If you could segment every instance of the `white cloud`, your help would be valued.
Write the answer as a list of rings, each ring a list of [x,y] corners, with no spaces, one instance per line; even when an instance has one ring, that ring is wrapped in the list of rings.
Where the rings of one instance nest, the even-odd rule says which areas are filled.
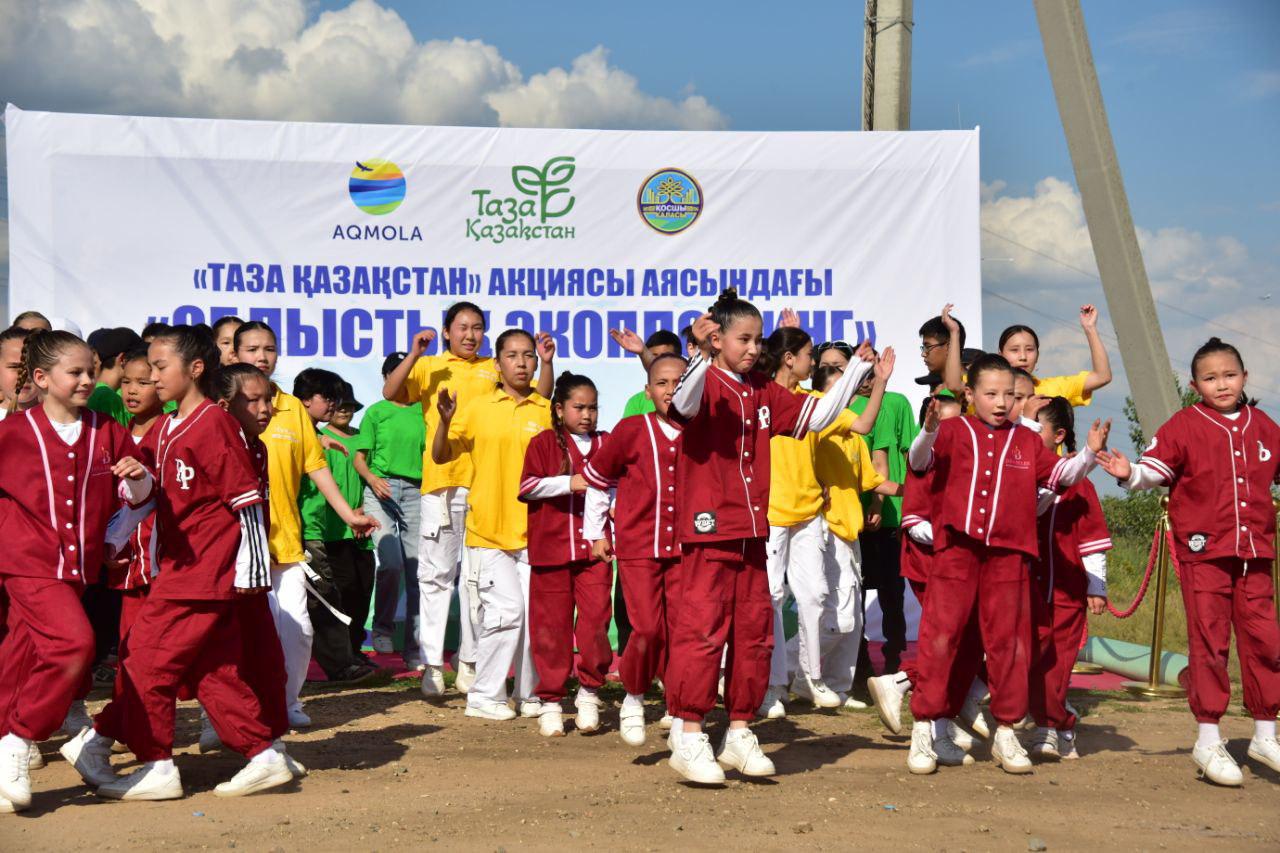
[[[702,97],[686,91],[671,99],[643,92],[634,76],[609,65],[607,51],[600,46],[574,60],[569,69],[553,68],[527,78],[493,46],[475,39],[417,41],[400,15],[372,0],[357,0],[308,21],[306,0],[46,0],[40,3],[0,3],[0,98],[33,109],[274,119],[489,125],[714,129],[726,126],[726,117]]]
[[[1265,99],[1280,94],[1280,70],[1260,70],[1246,73],[1242,92],[1243,96],[1249,99]]]

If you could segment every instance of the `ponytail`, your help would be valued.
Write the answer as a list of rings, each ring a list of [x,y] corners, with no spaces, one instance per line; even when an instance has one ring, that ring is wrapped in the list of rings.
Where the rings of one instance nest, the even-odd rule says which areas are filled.
[[[793,327],[779,327],[773,331],[767,339],[754,368],[770,378],[774,378],[783,365],[786,354],[796,355],[813,340],[807,331]]]
[[[1064,445],[1068,452],[1073,453],[1077,450],[1075,431],[1075,425],[1074,410],[1069,401],[1062,397],[1055,396],[1039,410],[1038,417],[1043,418],[1050,427],[1055,430],[1061,429],[1065,432]]]

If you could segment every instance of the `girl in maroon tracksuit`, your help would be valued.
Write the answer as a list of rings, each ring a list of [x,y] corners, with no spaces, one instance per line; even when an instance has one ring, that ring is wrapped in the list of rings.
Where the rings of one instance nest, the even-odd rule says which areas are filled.
[[[611,616],[612,566],[593,555],[590,541],[584,536],[583,523],[586,484],[581,471],[599,449],[606,435],[595,430],[598,415],[597,390],[589,378],[567,372],[558,376],[552,399],[552,428],[535,435],[527,449],[520,484],[520,499],[528,503],[528,550],[531,569],[529,609],[530,650],[538,677],[537,696],[543,701],[538,725],[543,736],[564,736],[561,704],[574,663],[575,638],[582,659],[577,669],[580,686],[575,700],[577,730],[586,733],[599,729],[599,689],[603,684],[613,658],[607,632]]]
[[[644,695],[656,677],[666,679],[669,639],[679,599],[679,549],[676,537],[676,472],[679,462],[682,430],[669,419],[670,404],[677,383],[687,364],[681,356],[661,354],[649,365],[646,392],[656,408],[652,413],[623,418],[582,471],[588,486],[583,532],[593,543],[593,554],[607,562],[617,557],[619,575],[633,630],[618,670],[627,694],[619,711],[620,735],[627,744],[640,747],[645,742]],[[617,487],[612,543],[606,534],[610,488]]]
[[[1014,374],[1002,356],[988,355],[976,359],[968,371],[968,391],[975,413],[939,422],[935,404],[931,404],[924,427],[908,452],[911,468],[920,472],[936,465],[933,513],[934,553],[918,646],[918,679],[912,694],[913,731],[907,770],[919,774],[935,772],[939,759],[932,746],[932,721],[956,717],[962,707],[950,685],[963,638],[971,621],[976,619],[986,653],[992,713],[998,724],[992,748],[993,760],[1009,773],[1030,773],[1032,764],[1011,727],[1027,715],[1031,636],[1028,562],[1037,555],[1036,523],[1037,488],[1043,486],[1055,491],[1083,480],[1094,463],[1094,453],[1103,447],[1110,427],[1095,420],[1086,450],[1072,458],[1057,457],[1033,431],[1008,419],[1014,400]]]
[[[1029,697],[1031,714],[1037,725],[1030,751],[1033,756],[1050,760],[1078,758],[1075,725],[1077,721],[1066,702],[1070,677],[1086,628],[1086,609],[1098,616],[1106,610],[1106,553],[1112,545],[1102,508],[1094,486],[1086,478],[1059,494],[1041,494],[1038,525],[1039,556],[1032,566],[1032,615],[1036,644],[1035,660],[1032,666]],[[1037,414],[1043,442],[1051,451],[1075,453],[1074,413],[1067,399],[1054,396]]]
[[[107,522],[123,499],[134,505],[144,502],[151,492],[152,477],[134,457],[135,447],[122,427],[108,417],[84,408],[94,387],[93,355],[87,345],[71,333],[38,331],[25,338],[19,389],[29,380],[39,389],[42,404],[0,421],[0,539],[5,545],[0,564],[0,583],[7,598],[9,631],[0,645],[0,803],[15,811],[27,808],[31,799],[29,759],[32,742],[48,739],[61,725],[93,659],[94,635],[79,599],[86,585],[95,582],[102,562]]]
[[[1275,514],[1269,489],[1280,480],[1280,426],[1247,399],[1244,390],[1247,374],[1237,348],[1213,337],[1196,352],[1191,363],[1192,384],[1202,401],[1177,413],[1159,429],[1135,465],[1118,452],[1099,457],[1103,467],[1129,489],[1169,486],[1169,516],[1188,624],[1189,666],[1182,677],[1200,732],[1191,756],[1201,772],[1216,784],[1242,785],[1242,772],[1225,747],[1218,724],[1230,701],[1228,658],[1232,628],[1236,633],[1245,705],[1256,723],[1247,755],[1280,773],[1280,746],[1276,738],[1276,717],[1280,709],[1280,627],[1277,623],[1270,566],[1274,558]]]
[[[758,311],[729,288],[692,327],[703,353],[687,369],[672,400],[672,420],[683,427],[682,450],[676,473],[679,484],[676,531],[681,544],[681,602],[670,648],[666,687],[671,714],[684,722],[672,726],[670,765],[691,782],[718,784],[725,781],[721,763],[752,777],[771,775],[775,770],[748,726],[767,692],[773,639],[773,614],[766,567],[771,436],[799,436],[828,427],[847,404],[872,365],[861,361],[845,371],[824,398],[791,391],[753,370],[761,350],[763,319]],[[724,697],[731,721],[719,754],[714,756],[701,722],[715,704],[722,653],[727,643]]]

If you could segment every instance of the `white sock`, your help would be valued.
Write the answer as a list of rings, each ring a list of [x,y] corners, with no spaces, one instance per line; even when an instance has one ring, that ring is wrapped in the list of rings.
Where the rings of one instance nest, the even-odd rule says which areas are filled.
[[[14,752],[25,752],[29,750],[32,742],[11,732],[0,738],[0,748]]]
[[[936,740],[949,736],[948,719],[937,719],[932,722],[932,730],[933,738]]]
[[[739,728],[728,728],[726,734],[726,742],[738,739],[747,735],[750,733],[749,727],[743,727]]]
[[[250,758],[250,763],[269,765],[274,765],[283,762],[283,756],[275,749],[269,746]]]
[[[1219,743],[1222,739],[1218,723],[1198,723],[1198,732],[1197,745],[1202,746],[1213,746]]]
[[[578,689],[578,695],[583,696],[597,696],[597,690],[580,685]]]
[[[1255,720],[1255,730],[1254,737],[1259,739],[1268,738],[1275,739],[1277,729],[1275,719],[1265,720]]]
[[[683,728],[684,720],[679,717],[673,717],[672,726],[670,732],[671,737],[678,746],[683,733]]]
[[[643,695],[627,693],[621,707],[628,708],[643,708]]]
[[[176,772],[176,767],[172,759],[160,760],[146,763],[144,766],[148,769],[153,770],[161,774],[166,775]]]
[[[895,689],[904,698],[908,692],[912,690],[913,686],[905,672],[898,672],[895,676],[892,682]]]

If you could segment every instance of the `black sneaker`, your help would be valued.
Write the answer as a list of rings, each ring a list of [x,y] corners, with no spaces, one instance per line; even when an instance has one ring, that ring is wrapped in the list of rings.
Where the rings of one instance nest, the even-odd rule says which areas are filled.
[[[375,667],[358,663],[353,663],[329,679],[330,683],[354,684],[362,682],[376,675],[379,670]]]

